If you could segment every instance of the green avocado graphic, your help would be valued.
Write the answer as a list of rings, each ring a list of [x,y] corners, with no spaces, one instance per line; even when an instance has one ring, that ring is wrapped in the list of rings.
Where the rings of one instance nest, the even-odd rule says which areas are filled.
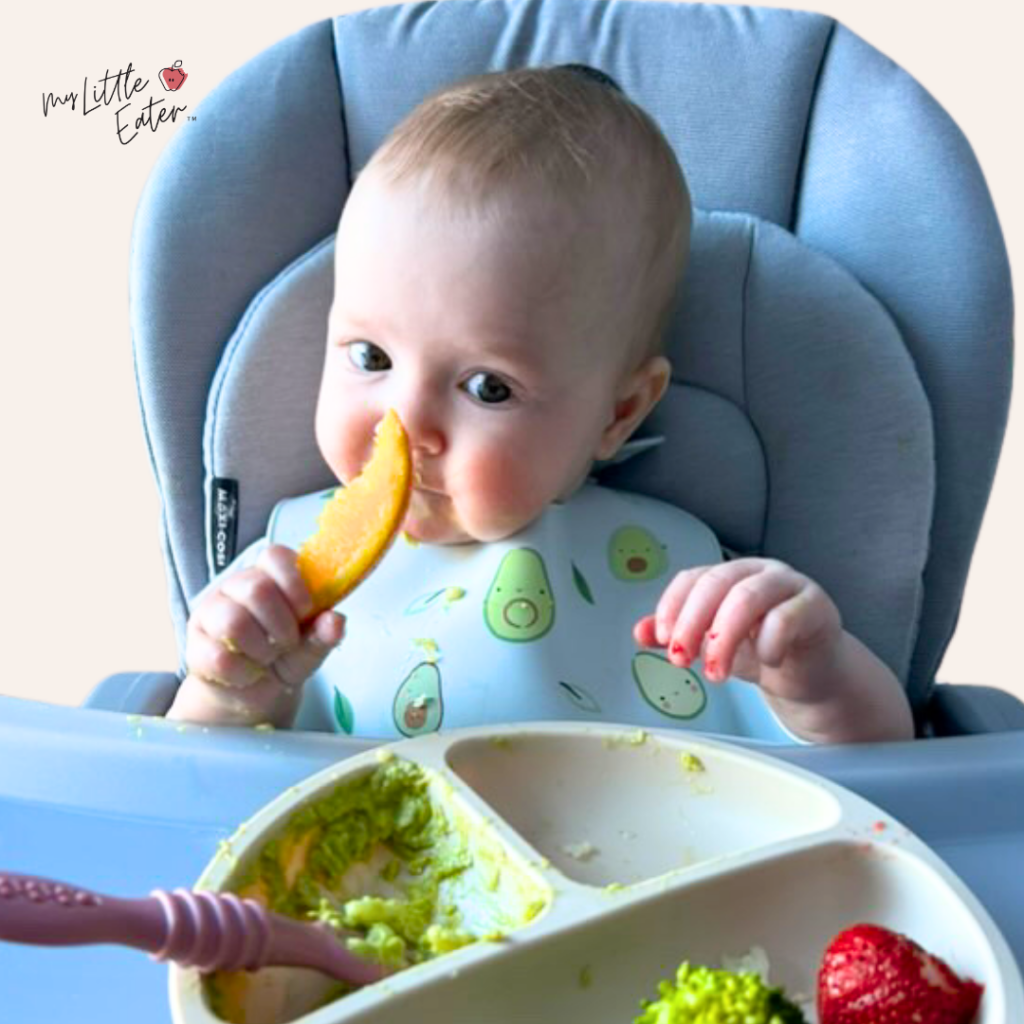
[[[507,553],[502,560],[485,598],[484,613],[486,626],[497,638],[510,641],[532,641],[544,636],[553,626],[555,609],[553,596],[543,560],[537,552],[528,548],[520,548]]]
[[[692,719],[703,711],[707,703],[707,698],[703,683],[696,672],[672,665],[667,659],[651,652],[642,651],[635,654],[632,661],[632,671],[637,684],[645,700],[659,712],[673,718]]]
[[[440,672],[436,663],[423,662],[416,666],[403,682],[396,693],[393,705],[393,719],[398,730],[408,738],[439,730],[443,714]]]
[[[608,544],[608,556],[611,572],[619,579],[625,581],[641,581],[654,579],[662,575],[668,569],[668,561],[665,546],[643,526],[628,525],[619,528],[612,534]]]

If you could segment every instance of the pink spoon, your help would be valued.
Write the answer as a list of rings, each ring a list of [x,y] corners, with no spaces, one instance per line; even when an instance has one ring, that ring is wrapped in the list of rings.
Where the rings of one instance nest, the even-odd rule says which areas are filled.
[[[124,945],[148,951],[156,961],[169,960],[207,972],[215,970],[253,970],[270,965],[309,967],[352,985],[370,984],[389,973],[386,968],[363,960],[347,950],[335,931],[323,923],[305,923],[265,909],[259,902],[232,894],[177,889],[170,893],[156,888],[148,898],[125,899],[102,895],[63,882],[0,871],[0,940],[31,944],[60,946],[105,943]]]

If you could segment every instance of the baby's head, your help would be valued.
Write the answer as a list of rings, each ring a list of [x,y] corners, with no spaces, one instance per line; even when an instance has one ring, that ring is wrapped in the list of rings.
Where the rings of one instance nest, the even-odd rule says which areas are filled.
[[[678,292],[689,248],[690,200],[679,165],[653,120],[614,88],[566,67],[480,75],[431,95],[395,129],[357,178],[344,208],[336,240],[335,289],[316,423],[317,442],[328,464],[343,483],[357,474],[368,456],[374,428],[389,406],[395,408],[410,434],[417,480],[405,529],[415,538],[438,543],[501,539],[526,526],[553,501],[567,497],[585,480],[594,460],[611,458],[661,396],[671,371],[660,347]]]

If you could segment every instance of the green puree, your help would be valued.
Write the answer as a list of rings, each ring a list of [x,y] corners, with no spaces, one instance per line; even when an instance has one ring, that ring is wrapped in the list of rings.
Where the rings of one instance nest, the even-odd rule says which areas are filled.
[[[324,797],[294,812],[283,828],[230,883],[233,891],[262,898],[270,909],[300,919],[319,919],[339,930],[339,939],[360,955],[395,968],[408,967],[480,940],[498,940],[507,932],[528,923],[550,903],[551,890],[510,856],[492,831],[461,809],[444,779],[411,763],[385,754],[377,768],[351,781],[344,781]],[[218,1012],[224,1001],[215,976],[207,982],[212,1005]],[[346,993],[342,985],[330,997]]]
[[[786,997],[781,987],[770,987],[754,972],[735,972],[684,963],[677,970],[674,984],[668,980],[658,983],[659,1000],[642,1002],[643,1012],[634,1020],[634,1024],[807,1024],[799,1008]]]

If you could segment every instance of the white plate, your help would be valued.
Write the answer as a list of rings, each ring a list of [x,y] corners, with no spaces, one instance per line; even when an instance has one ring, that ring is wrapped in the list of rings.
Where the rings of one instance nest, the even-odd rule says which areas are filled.
[[[447,1024],[457,1021],[628,1024],[683,960],[714,967],[759,945],[768,953],[771,984],[782,984],[790,996],[813,996],[821,954],[832,936],[849,925],[870,921],[903,933],[985,988],[977,1024],[1018,1024],[1024,1020],[1024,986],[1008,946],[983,907],[939,858],[897,821],[853,793],[812,774],[731,744],[677,732],[571,724],[527,724],[438,733],[382,747],[437,774],[448,812],[475,820],[499,839],[520,871],[552,895],[547,910],[500,942],[480,942],[421,964],[298,1018],[304,1024],[409,1024]],[[245,823],[203,873],[199,887],[230,890],[246,863],[296,809],[376,766],[381,752],[375,749],[325,769],[282,794]],[[325,987],[317,973],[277,967],[253,974],[266,1021],[281,1021],[282,992],[292,992],[291,1016]],[[206,1002],[199,972],[171,966],[170,991],[174,1024],[220,1024]],[[681,759],[689,753],[701,760],[704,772],[687,771]],[[588,843],[595,852],[578,856]]]

